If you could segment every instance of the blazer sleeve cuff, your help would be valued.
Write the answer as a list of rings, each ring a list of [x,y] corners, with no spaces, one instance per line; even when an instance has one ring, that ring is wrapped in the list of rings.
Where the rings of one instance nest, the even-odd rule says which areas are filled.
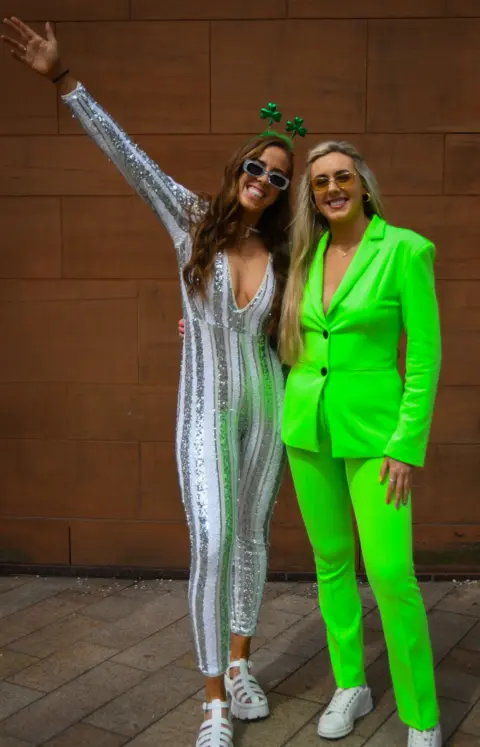
[[[407,445],[392,439],[387,446],[385,450],[385,456],[389,457],[398,461],[420,468],[424,466],[426,459],[426,447]]]

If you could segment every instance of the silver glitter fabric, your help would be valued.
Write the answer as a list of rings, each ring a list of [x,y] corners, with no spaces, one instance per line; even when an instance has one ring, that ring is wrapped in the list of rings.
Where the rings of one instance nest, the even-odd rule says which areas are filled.
[[[191,562],[189,595],[195,642],[201,671],[208,676],[219,676],[227,668],[230,632],[250,637],[255,631],[266,576],[269,529],[284,462],[280,430],[284,388],[284,377],[278,358],[269,346],[265,331],[269,320],[275,285],[274,270],[269,262],[262,285],[248,306],[239,310],[234,298],[227,256],[220,252],[216,257],[213,274],[206,300],[188,295],[180,272],[191,255],[190,221],[201,218],[205,207],[198,197],[167,176],[120,128],[80,84],[64,101],[89,135],[117,167],[136,191],[152,208],[170,234],[178,256],[185,329],[177,413],[176,450],[179,479],[191,538]]]

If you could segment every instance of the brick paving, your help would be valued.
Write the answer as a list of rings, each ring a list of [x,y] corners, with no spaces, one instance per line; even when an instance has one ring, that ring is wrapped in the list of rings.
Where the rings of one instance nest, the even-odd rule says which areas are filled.
[[[185,581],[147,581],[21,577],[0,577],[0,747],[121,747],[193,747],[201,717],[202,677],[196,670],[191,641]],[[325,631],[317,605],[315,585],[303,583],[272,583],[267,585],[253,656],[256,675],[269,693],[272,715],[267,721],[248,725],[236,722],[235,747],[311,747],[330,744],[316,735],[316,722],[334,687],[327,656]],[[480,586],[479,582],[422,584],[431,626],[444,731],[449,747],[480,747]],[[369,679],[376,696],[376,710],[361,722],[351,736],[338,742],[339,747],[406,747],[407,732],[396,716],[378,611],[368,585],[360,585],[364,608],[366,658]]]

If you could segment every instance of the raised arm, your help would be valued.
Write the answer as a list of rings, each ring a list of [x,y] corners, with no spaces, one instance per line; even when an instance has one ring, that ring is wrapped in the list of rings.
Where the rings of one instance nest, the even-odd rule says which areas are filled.
[[[185,234],[189,232],[192,223],[200,219],[206,205],[199,197],[176,182],[162,171],[128,136],[110,116],[91,96],[62,62],[57,41],[50,24],[46,24],[44,38],[17,18],[4,19],[4,24],[9,30],[9,36],[2,35],[1,39],[8,45],[14,58],[56,85],[61,96],[87,133],[117,167],[133,188],[151,207],[164,224],[177,248],[182,245]],[[183,262],[188,258],[182,257]]]

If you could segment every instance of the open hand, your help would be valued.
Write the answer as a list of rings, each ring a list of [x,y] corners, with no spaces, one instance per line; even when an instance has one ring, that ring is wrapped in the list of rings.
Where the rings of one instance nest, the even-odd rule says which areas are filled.
[[[380,474],[380,482],[383,484],[387,476],[389,477],[386,501],[389,505],[394,497],[395,505],[398,510],[401,504],[407,504],[412,482],[412,466],[389,457],[385,457]]]
[[[3,25],[8,28],[9,35],[1,35],[1,40],[9,47],[13,57],[27,66],[37,73],[48,78],[53,78],[61,71],[58,44],[50,23],[45,24],[45,38],[34,32],[31,28],[16,17],[3,19]]]

